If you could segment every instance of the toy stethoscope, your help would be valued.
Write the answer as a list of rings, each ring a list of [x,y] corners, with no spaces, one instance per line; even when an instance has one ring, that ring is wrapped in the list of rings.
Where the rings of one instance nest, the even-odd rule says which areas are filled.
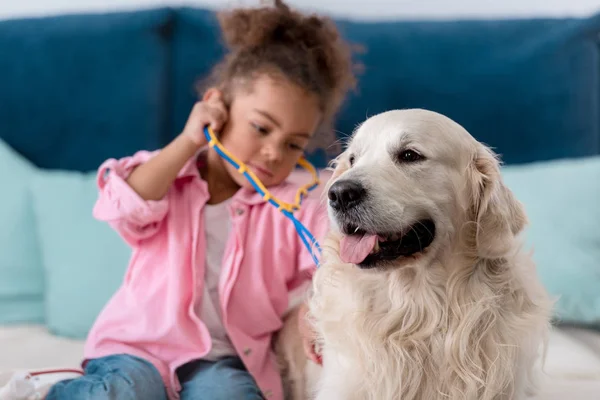
[[[284,215],[292,221],[298,234],[311,256],[317,266],[320,264],[313,250],[315,247],[321,254],[321,249],[317,241],[309,230],[298,220],[294,216],[293,212],[299,210],[303,199],[308,193],[316,188],[320,182],[318,174],[313,165],[303,157],[299,159],[298,164],[312,175],[313,181],[299,188],[296,194],[294,203],[287,203],[273,196],[256,176],[246,165],[225,149],[209,126],[204,127],[204,134],[210,147],[214,149],[222,158],[228,162],[241,174],[249,181],[254,188],[263,198],[263,199],[279,209]]]

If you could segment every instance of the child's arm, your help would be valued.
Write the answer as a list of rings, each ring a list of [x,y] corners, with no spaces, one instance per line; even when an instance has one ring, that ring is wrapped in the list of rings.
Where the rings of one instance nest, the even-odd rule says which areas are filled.
[[[99,195],[93,210],[93,216],[98,220],[107,222],[130,246],[135,246],[142,240],[153,236],[158,230],[161,222],[167,214],[169,206],[168,197],[157,201],[153,200],[145,200],[125,181],[135,168],[148,162],[158,156],[159,152],[140,151],[132,156],[119,159],[110,159],[104,162],[100,167],[97,174],[97,183],[99,191]]]
[[[209,124],[214,131],[219,131],[227,120],[227,112],[219,91],[207,96],[207,100],[196,104],[193,109],[182,133],[154,157],[147,162],[136,167],[127,179],[127,183],[145,200],[159,200],[163,198],[180,171],[189,159],[203,146],[207,144],[203,131],[204,127]]]
[[[317,268],[309,252],[303,245],[299,237],[297,237],[297,247],[298,251],[295,277],[288,283],[289,303],[288,307],[293,307],[297,304],[294,300],[298,299],[305,300],[305,295],[298,297],[299,293],[305,293]],[[298,213],[298,219],[308,228],[318,241],[323,240],[329,227],[329,221],[325,204],[321,203],[317,198],[308,198],[303,204],[301,209]],[[317,364],[321,364],[320,355],[315,347],[315,342],[316,336],[311,325],[307,320],[308,307],[303,300],[298,307],[298,324],[302,338],[303,346],[306,356]]]
[[[126,180],[127,184],[144,200],[159,200],[163,198],[180,171],[187,162],[196,152],[200,147],[187,136],[182,134],[161,150],[158,154],[134,169]]]
[[[98,177],[99,197],[94,207],[93,214],[95,218],[109,223],[129,245],[135,246],[142,240],[153,236],[159,229],[161,222],[167,214],[169,206],[167,192],[182,168],[203,144],[203,127],[208,123],[216,130],[221,128],[227,116],[219,100],[212,104],[202,103],[196,104],[181,135],[163,149],[152,153],[141,151],[132,156],[117,160],[108,160],[99,168]]]
[[[298,324],[302,340],[303,347],[305,354],[310,360],[316,364],[321,365],[322,361],[321,356],[316,347],[317,335],[309,321],[307,319],[308,307],[306,303],[302,303],[299,307],[298,316]]]

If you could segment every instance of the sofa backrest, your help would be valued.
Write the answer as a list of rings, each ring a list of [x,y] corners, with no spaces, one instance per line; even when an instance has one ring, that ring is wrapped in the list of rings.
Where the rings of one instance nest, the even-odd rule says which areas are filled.
[[[600,154],[600,15],[584,19],[535,19],[488,21],[361,22],[336,20],[345,37],[366,50],[356,58],[364,67],[357,90],[349,96],[336,121],[338,136],[348,135],[365,117],[390,109],[420,107],[444,113],[463,125],[478,139],[495,148],[507,164]],[[107,158],[124,156],[141,149],[153,150],[164,145],[181,130],[196,98],[194,83],[206,74],[223,53],[216,20],[213,11],[190,8],[160,8],[140,11],[73,15],[0,21],[0,137],[40,168],[91,171]],[[323,147],[308,157],[320,167],[324,166],[332,156]]]

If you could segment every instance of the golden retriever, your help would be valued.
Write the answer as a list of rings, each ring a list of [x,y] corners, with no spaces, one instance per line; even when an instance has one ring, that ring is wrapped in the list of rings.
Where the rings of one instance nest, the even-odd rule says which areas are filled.
[[[355,132],[346,151],[339,157],[327,190],[331,231],[322,243],[323,253],[320,267],[315,274],[309,300],[309,319],[315,330],[323,362],[322,368],[307,360],[303,354],[294,315],[290,316],[275,346],[285,367],[285,383],[292,399],[340,400],[435,399],[462,400],[523,399],[534,392],[536,374],[550,327],[551,301],[538,278],[530,254],[523,250],[520,235],[527,222],[523,207],[503,183],[497,158],[490,149],[477,141],[461,126],[443,115],[426,110],[415,109],[384,112],[367,119]]]

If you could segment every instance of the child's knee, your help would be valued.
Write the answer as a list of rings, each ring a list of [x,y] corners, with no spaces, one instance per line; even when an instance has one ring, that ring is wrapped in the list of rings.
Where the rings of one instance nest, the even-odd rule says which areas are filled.
[[[88,376],[83,376],[83,377],[71,380],[64,381],[56,383],[50,390],[46,396],[46,400],[80,399],[85,400],[110,400],[119,398],[118,393],[117,395],[118,390],[114,390],[114,385],[107,380],[105,381],[101,379],[92,379]]]
[[[166,392],[162,383],[153,381],[135,382],[130,380],[123,376],[111,375],[101,378],[91,379],[86,376],[72,380],[58,383],[51,388],[45,400],[81,399],[86,400],[132,400],[145,399],[152,400],[166,400]]]
[[[155,400],[167,400],[166,391],[160,375],[150,363],[132,358],[117,361],[114,357],[104,359],[92,360],[86,370],[86,375],[76,379],[60,382],[52,386],[45,400],[77,399],[88,400],[111,400],[115,399],[132,400],[142,399]]]

